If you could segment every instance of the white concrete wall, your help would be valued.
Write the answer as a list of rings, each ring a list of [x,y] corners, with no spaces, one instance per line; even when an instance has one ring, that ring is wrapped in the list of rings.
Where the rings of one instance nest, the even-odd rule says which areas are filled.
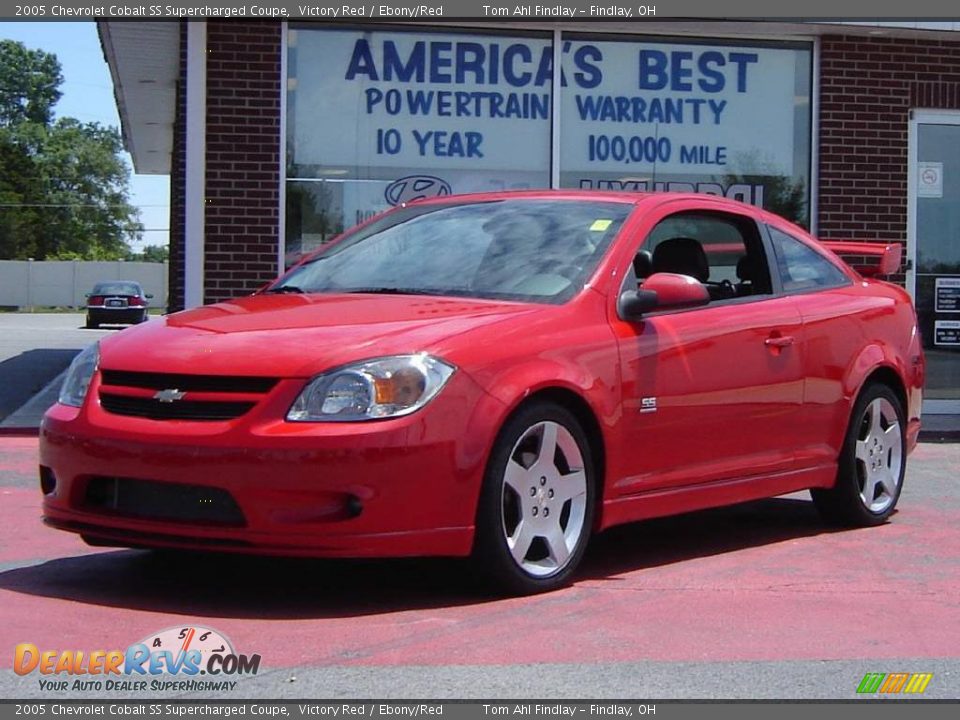
[[[147,294],[151,294],[150,307],[165,307],[167,299],[167,285],[168,275],[166,263],[110,261],[15,261],[5,260],[0,262],[0,306],[35,307],[55,306],[68,307],[81,307],[85,305],[85,295],[91,291],[97,282],[113,280],[130,280],[139,282]]]

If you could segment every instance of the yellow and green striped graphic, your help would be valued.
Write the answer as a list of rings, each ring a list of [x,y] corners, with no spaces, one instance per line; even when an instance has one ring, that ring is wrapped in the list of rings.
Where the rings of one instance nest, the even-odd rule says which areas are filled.
[[[906,694],[920,694],[924,692],[933,677],[933,673],[900,673],[867,673],[861,681],[856,692],[860,694],[872,694],[876,693],[887,694],[901,693]]]

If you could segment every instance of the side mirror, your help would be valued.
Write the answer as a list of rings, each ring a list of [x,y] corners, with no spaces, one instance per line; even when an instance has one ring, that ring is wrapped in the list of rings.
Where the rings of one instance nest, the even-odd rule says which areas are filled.
[[[641,289],[642,290],[628,290],[622,293],[618,302],[618,314],[620,318],[629,321],[637,321],[641,319],[645,313],[655,309],[657,305],[657,296],[655,292]]]
[[[643,281],[642,289],[636,290],[628,290],[621,294],[618,304],[618,311],[621,318],[628,321],[639,321],[645,313],[654,310],[665,310],[695,307],[708,304],[710,299],[707,288],[695,279],[689,276],[675,273],[655,273]]]

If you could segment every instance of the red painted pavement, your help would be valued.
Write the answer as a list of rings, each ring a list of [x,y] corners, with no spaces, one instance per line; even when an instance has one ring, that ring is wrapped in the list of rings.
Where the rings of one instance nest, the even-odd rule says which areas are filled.
[[[0,436],[0,476],[11,474],[19,476],[29,475],[35,477],[37,472],[37,453],[38,441],[37,437]]]
[[[15,643],[31,641],[43,649],[121,649],[154,631],[179,624],[207,624],[227,634],[240,652],[260,652],[265,666],[605,662],[646,660],[707,661],[921,657],[956,657],[960,648],[960,506],[955,495],[939,497],[927,486],[906,493],[893,522],[880,528],[840,532],[822,526],[807,500],[783,499],[619,528],[598,539],[575,586],[533,598],[499,600],[484,597],[471,590],[465,564],[451,561],[343,562],[200,557],[180,561],[137,551],[90,549],[74,536],[47,529],[39,522],[39,493],[32,483],[8,481],[35,470],[36,438],[0,440],[0,561],[6,569],[0,573],[0,668],[10,668]],[[923,445],[910,462],[950,467],[960,455],[956,446]]]

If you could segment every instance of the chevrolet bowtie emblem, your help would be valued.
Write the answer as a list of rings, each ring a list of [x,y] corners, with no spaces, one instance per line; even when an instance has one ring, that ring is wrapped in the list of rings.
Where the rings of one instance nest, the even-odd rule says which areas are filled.
[[[153,398],[162,403],[171,403],[175,401],[183,399],[187,393],[178,389],[163,389],[154,394]]]

